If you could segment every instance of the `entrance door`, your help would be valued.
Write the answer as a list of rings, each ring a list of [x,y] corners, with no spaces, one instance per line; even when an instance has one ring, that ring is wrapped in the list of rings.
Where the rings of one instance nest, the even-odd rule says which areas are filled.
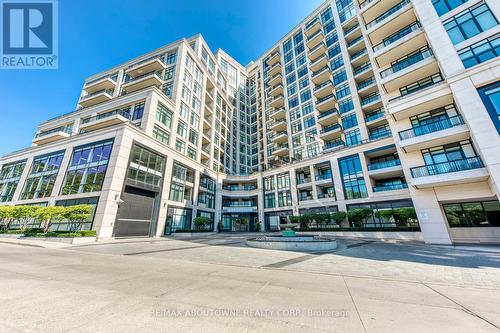
[[[122,201],[119,206],[114,236],[119,237],[146,236],[150,236],[151,232],[151,224],[153,216],[153,211],[156,193],[151,191],[150,191],[127,186],[126,187],[122,195]]]

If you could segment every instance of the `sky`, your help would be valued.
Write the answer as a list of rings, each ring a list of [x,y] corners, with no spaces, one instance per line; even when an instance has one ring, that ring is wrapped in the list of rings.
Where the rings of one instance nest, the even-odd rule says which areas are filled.
[[[108,0],[59,0],[59,68],[55,70],[0,70],[0,156],[30,146],[38,124],[48,119],[75,110],[85,78],[182,38],[201,33],[213,51],[222,48],[243,65],[255,60],[301,21],[325,0]]]

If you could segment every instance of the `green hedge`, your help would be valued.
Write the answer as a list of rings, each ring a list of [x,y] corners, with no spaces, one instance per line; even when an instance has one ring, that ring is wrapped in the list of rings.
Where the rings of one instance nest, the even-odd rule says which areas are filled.
[[[83,237],[95,237],[96,235],[96,231],[92,230],[86,230],[70,232],[66,231],[51,231],[44,233],[44,232],[40,230],[33,229],[24,232],[24,236],[27,237],[35,237],[39,238],[54,237],[68,238]]]
[[[321,232],[320,231],[328,232],[345,231],[350,231],[354,232],[359,231],[365,231],[376,232],[380,231],[387,232],[419,232],[421,231],[419,227],[362,227],[354,227],[350,228],[344,227],[338,228],[301,228],[297,231]]]
[[[207,233],[214,232],[211,230],[207,230],[189,229],[177,229],[172,233]]]

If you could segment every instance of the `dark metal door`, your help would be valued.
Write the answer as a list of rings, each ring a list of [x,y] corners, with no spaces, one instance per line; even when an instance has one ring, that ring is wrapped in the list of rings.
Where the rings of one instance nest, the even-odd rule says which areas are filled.
[[[121,202],[119,208],[117,216],[118,216],[115,229],[115,237],[148,236],[151,234],[151,224],[153,216],[153,210],[155,199],[155,192],[145,190],[127,186],[122,194]]]

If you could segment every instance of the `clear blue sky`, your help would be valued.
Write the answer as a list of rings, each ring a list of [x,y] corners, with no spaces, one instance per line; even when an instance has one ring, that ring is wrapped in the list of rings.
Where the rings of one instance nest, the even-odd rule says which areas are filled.
[[[183,37],[188,37],[201,32],[213,51],[220,47],[244,65],[255,59],[282,37],[324,0],[318,0],[168,0],[59,0],[59,70],[0,70],[0,156],[15,150],[30,146],[37,124],[52,117],[74,110],[85,78]]]

